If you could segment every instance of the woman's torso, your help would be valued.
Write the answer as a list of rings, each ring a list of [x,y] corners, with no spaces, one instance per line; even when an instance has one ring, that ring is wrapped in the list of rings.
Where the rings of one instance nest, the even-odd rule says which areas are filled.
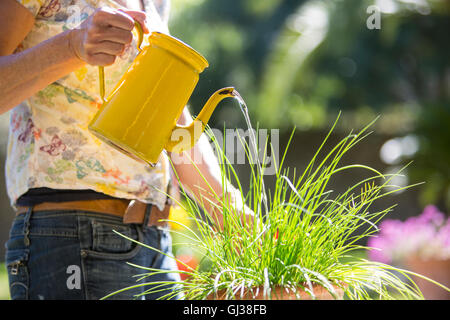
[[[160,191],[165,191],[170,177],[167,156],[163,153],[156,167],[152,168],[133,160],[103,143],[88,132],[87,125],[100,107],[101,101],[98,90],[98,67],[86,65],[48,86],[20,104],[11,111],[6,168],[6,178],[9,196],[13,206],[19,197],[31,188],[71,189],[82,190],[89,189],[119,198],[135,199],[156,204],[162,209],[167,197]],[[26,50],[64,31],[75,27],[101,6],[120,8],[119,2],[108,0],[18,0],[37,17],[34,27],[19,47],[18,51]],[[110,92],[136,56],[137,51],[134,40],[113,65],[105,68],[106,92]],[[139,10],[143,4],[151,20],[156,11],[150,10],[152,3],[148,0],[138,1],[124,0],[129,8]]]

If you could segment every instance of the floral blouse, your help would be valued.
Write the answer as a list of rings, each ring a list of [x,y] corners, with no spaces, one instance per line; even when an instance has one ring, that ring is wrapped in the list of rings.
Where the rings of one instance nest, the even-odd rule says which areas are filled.
[[[119,198],[134,199],[155,204],[162,210],[166,201],[166,196],[160,191],[166,191],[170,177],[169,165],[167,155],[163,152],[156,166],[152,168],[136,161],[103,143],[88,131],[87,126],[101,105],[101,99],[99,95],[98,70],[96,66],[86,65],[51,84],[11,110],[6,166],[6,175],[7,191],[13,206],[21,195],[31,188],[45,187],[56,189],[73,189],[80,190],[89,189]],[[16,51],[20,51],[34,46],[47,39],[76,26],[99,7],[106,6],[121,9],[120,3],[112,0],[17,0],[35,16],[35,25]],[[134,40],[113,65],[105,68],[106,92],[110,92],[138,53]],[[151,17],[166,7],[162,1],[154,0],[155,6],[148,0],[142,0],[150,21],[164,21]]]

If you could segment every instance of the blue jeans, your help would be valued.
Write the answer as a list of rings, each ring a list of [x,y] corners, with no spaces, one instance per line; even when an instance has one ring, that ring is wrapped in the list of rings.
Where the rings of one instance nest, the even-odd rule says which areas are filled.
[[[137,244],[113,232],[115,230],[128,237],[155,248],[171,256],[171,238],[168,230],[136,224],[124,224],[120,217],[100,213],[73,211],[46,211],[34,212],[30,211],[17,216],[12,225],[9,239],[6,244],[6,261],[9,279],[11,299],[99,299],[111,293],[124,288],[143,283],[151,284],[120,292],[109,299],[156,299],[170,292],[173,287],[169,286],[163,287],[164,291],[135,297],[156,285],[150,282],[161,281],[180,281],[178,273],[163,273],[151,276],[139,281],[137,275],[150,272],[126,263],[165,270],[176,270],[175,260],[160,253]]]

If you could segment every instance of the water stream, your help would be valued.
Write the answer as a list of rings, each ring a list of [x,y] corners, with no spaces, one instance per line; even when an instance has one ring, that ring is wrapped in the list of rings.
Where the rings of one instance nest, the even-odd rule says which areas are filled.
[[[264,181],[264,176],[262,167],[261,162],[259,158],[259,151],[258,144],[255,133],[252,126],[249,115],[248,108],[244,100],[236,90],[234,90],[235,99],[238,101],[240,108],[243,114],[248,128],[249,134],[249,148],[248,152],[249,156],[250,164],[255,164],[256,162],[257,167],[256,182],[260,183],[259,187],[261,192],[261,199],[264,205],[265,213],[268,213],[268,207],[267,198]],[[256,213],[259,218],[261,211],[261,202],[259,202],[257,208],[258,208]]]

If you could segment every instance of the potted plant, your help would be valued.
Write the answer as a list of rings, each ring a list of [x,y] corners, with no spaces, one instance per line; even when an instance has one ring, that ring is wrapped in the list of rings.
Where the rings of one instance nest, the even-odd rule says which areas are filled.
[[[446,218],[445,216],[436,206],[428,205],[419,216],[409,218],[405,221],[386,219],[380,225],[380,232],[369,240],[369,245],[375,249],[370,252],[369,257],[375,261],[403,266],[408,269],[436,280],[445,285],[450,287],[450,218]],[[416,277],[415,280],[426,299],[450,299],[450,293],[437,286],[433,285],[428,282]]]
[[[414,283],[404,282],[397,274],[409,278],[410,272],[389,265],[364,259],[347,259],[354,251],[367,249],[356,242],[377,231],[376,223],[390,211],[393,207],[378,211],[372,211],[372,203],[378,199],[401,189],[392,190],[390,182],[394,175],[384,175],[372,168],[359,164],[339,166],[342,157],[368,134],[369,125],[356,134],[351,133],[330,150],[322,155],[324,147],[338,121],[337,119],[328,134],[308,165],[301,173],[283,166],[287,148],[278,164],[274,189],[266,194],[264,182],[264,161],[252,167],[249,192],[244,193],[237,174],[219,146],[215,147],[220,154],[222,176],[235,184],[241,193],[243,203],[247,204],[255,214],[254,222],[250,226],[242,220],[242,213],[233,202],[215,195],[219,209],[223,211],[223,228],[218,227],[213,216],[202,208],[202,199],[193,199],[187,196],[189,192],[182,188],[181,192],[186,195],[186,202],[182,205],[194,223],[195,229],[174,221],[170,221],[185,228],[184,236],[189,239],[191,246],[203,254],[202,264],[209,267],[190,268],[187,264],[179,272],[188,276],[187,280],[177,283],[176,289],[163,298],[169,298],[180,293],[187,299],[340,299],[344,297],[351,299],[392,298],[419,299],[424,297]],[[331,179],[339,173],[355,169],[367,170],[371,176],[349,187],[341,194],[334,194],[327,187]],[[173,272],[141,267],[149,275],[161,272]],[[249,145],[243,141],[248,158],[252,156]],[[361,233],[354,232],[362,227],[366,230]],[[174,283],[163,282],[161,286]],[[146,286],[144,282],[136,286]]]

